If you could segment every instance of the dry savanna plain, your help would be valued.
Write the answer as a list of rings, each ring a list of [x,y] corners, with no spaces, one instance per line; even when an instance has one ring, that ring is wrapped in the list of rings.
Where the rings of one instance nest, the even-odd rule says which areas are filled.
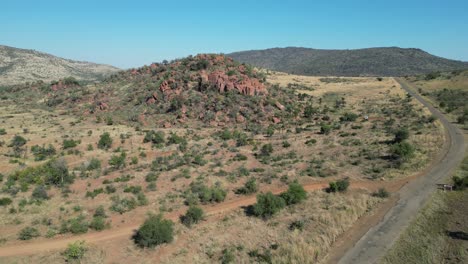
[[[2,95],[0,102],[0,200],[0,263],[61,263],[74,260],[69,244],[74,243],[83,263],[323,263],[340,237],[351,232],[362,217],[371,215],[405,183],[429,165],[444,143],[444,128],[425,108],[405,92],[393,78],[357,77],[308,77],[267,71],[266,81],[270,94],[288,91],[300,107],[288,108],[286,103],[270,103],[278,114],[260,129],[246,129],[244,121],[201,124],[190,121],[176,125],[161,126],[145,121],[131,123],[123,121],[104,108],[100,115],[76,111],[71,106],[47,107],[42,98],[32,98],[24,105],[18,104],[18,99]],[[173,235],[170,240],[153,248],[142,247],[131,238],[150,215],[161,215],[172,222]],[[202,217],[189,218],[186,213],[189,208],[201,209]],[[95,84],[75,89],[96,90]],[[282,198],[282,202],[267,195],[268,191]]]

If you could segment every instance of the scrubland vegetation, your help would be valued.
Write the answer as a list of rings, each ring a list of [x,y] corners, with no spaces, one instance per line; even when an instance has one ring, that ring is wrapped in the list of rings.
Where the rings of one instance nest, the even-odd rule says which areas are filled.
[[[267,77],[250,67],[216,57],[206,59],[190,57],[171,63],[164,63],[120,73],[101,84],[83,85],[73,82],[66,83],[74,89],[65,88],[50,93],[48,84],[28,90],[20,86],[4,88],[7,93],[0,121],[1,178],[0,215],[5,245],[20,245],[22,240],[45,241],[94,232],[111,232],[123,227],[138,226],[132,241],[114,242],[129,250],[116,249],[116,257],[129,259],[150,257],[162,245],[168,248],[161,261],[183,261],[197,255],[196,262],[316,262],[321,260],[338,236],[390,194],[386,189],[368,189],[353,182],[365,182],[375,186],[406,177],[424,167],[440,147],[442,136],[439,123],[389,79],[355,78],[352,84],[362,88],[351,93],[346,87],[338,89],[337,82],[301,82],[301,86],[274,84],[268,86],[268,93],[248,95],[233,90],[221,92],[204,82],[190,79],[191,75],[228,68],[228,76],[239,78],[254,78],[264,83]],[[70,245],[61,256],[61,260],[83,259],[99,253],[78,242]],[[181,93],[168,95],[159,90],[159,85],[173,77],[168,87]],[[27,108],[17,106],[21,96],[43,98],[29,103]],[[232,204],[218,219],[210,212]],[[305,187],[323,183],[329,187],[311,192]],[[174,242],[181,243],[186,246],[171,250]],[[140,248],[157,248],[148,251]],[[103,100],[93,101],[96,96]]]

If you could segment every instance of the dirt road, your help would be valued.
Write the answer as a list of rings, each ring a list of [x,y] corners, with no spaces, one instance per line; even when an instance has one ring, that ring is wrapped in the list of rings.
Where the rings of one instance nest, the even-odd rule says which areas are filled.
[[[464,157],[464,138],[462,132],[455,126],[441,113],[414,91],[410,84],[401,79],[397,79],[401,86],[416,99],[429,109],[432,114],[440,120],[445,128],[448,144],[447,151],[438,164],[434,165],[430,171],[423,177],[418,178],[404,186],[398,193],[400,198],[397,203],[384,217],[382,221],[375,226],[370,228],[368,232],[356,243],[354,247],[347,251],[338,263],[346,264],[377,263],[393,245],[414,217],[423,206],[431,193],[435,191],[436,187],[436,183],[441,183],[458,165]]]

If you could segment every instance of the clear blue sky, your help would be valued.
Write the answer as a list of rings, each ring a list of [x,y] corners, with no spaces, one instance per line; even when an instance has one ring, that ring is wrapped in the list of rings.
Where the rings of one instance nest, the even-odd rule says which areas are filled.
[[[37,0],[32,1],[18,0],[2,0],[0,4],[0,44],[42,51],[66,58],[111,64],[122,68],[137,67],[156,61],[183,57],[187,55],[207,52],[226,53],[242,50],[294,46],[329,49],[348,49],[383,46],[417,47],[439,56],[468,61],[468,0],[423,1],[399,0],[348,1],[278,0],[185,1],[179,0],[154,1],[138,0],[134,1],[64,0],[57,1]]]

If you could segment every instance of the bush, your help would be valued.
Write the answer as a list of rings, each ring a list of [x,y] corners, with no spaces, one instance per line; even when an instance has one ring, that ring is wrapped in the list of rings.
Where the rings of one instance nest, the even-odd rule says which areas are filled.
[[[70,224],[68,229],[71,233],[76,234],[82,234],[87,232],[89,224],[85,221],[85,217],[82,215],[81,215],[77,217],[71,220],[70,219]]]
[[[251,194],[257,192],[258,188],[257,186],[256,179],[254,178],[250,178],[245,184],[244,186],[236,190],[236,193],[239,194]]]
[[[358,117],[358,115],[354,113],[350,112],[346,112],[345,114],[344,112],[344,115],[340,117],[340,121],[343,122],[354,122]]]
[[[218,186],[213,186],[209,188],[202,183],[200,182],[193,182],[190,186],[190,190],[192,194],[196,196],[202,203],[217,202],[223,202],[227,193],[225,190]]]
[[[264,145],[263,145],[260,151],[260,156],[266,157],[270,156],[273,152],[273,148],[272,144],[266,144]]]
[[[15,135],[10,144],[9,147],[13,147],[18,148],[23,146],[27,143],[26,139],[21,136],[17,135]]]
[[[97,207],[93,216],[94,217],[99,217],[106,218],[107,216],[105,212],[104,206],[100,205],[98,208]]]
[[[6,206],[11,204],[12,202],[12,200],[10,198],[6,197],[2,198],[0,198],[0,206]]]
[[[394,142],[397,143],[403,142],[405,140],[409,138],[409,131],[405,128],[403,128],[396,131],[395,130],[394,137]]]
[[[67,139],[63,140],[63,149],[67,149],[76,147],[80,142],[81,141],[76,141],[72,139],[68,140]]]
[[[372,196],[381,198],[385,198],[389,197],[389,192],[384,188],[379,188],[377,192],[372,193]]]
[[[304,189],[303,186],[296,182],[294,182],[289,184],[288,190],[280,195],[283,198],[287,205],[297,204],[298,203],[306,199],[307,197],[307,193]]]
[[[98,148],[102,149],[107,150],[112,147],[112,138],[111,138],[109,133],[107,131],[100,136],[100,139],[98,143]]]
[[[165,243],[169,243],[173,241],[173,227],[174,223],[170,220],[163,219],[161,215],[152,215],[144,222],[142,226],[138,229],[133,237],[134,242],[140,247],[145,248],[145,247],[154,248],[154,247]]]
[[[454,188],[457,190],[463,190],[467,188],[468,188],[468,176],[466,175],[464,176],[453,176],[452,181],[453,179],[454,184]]]
[[[105,218],[100,216],[96,216],[98,217],[93,217],[93,218],[89,226],[91,228],[97,231],[101,231],[105,229],[108,225],[105,221]]]
[[[164,132],[160,131],[156,132],[157,131],[149,130],[151,131],[147,131],[143,141],[144,143],[151,142],[155,145],[163,144],[165,141],[165,137]]]
[[[402,161],[406,161],[410,159],[414,156],[415,149],[414,148],[410,143],[406,142],[402,142],[392,145],[391,150],[391,151],[394,158],[395,159]]]
[[[148,182],[154,182],[158,179],[158,175],[152,172],[151,172],[147,174],[145,178],[145,181]]]
[[[87,250],[87,248],[85,242],[86,241],[77,241],[68,245],[67,249],[63,252],[63,254],[66,260],[69,261],[78,260],[82,258],[85,254]]]
[[[47,148],[43,146],[44,147],[41,147],[37,145],[36,145],[32,147],[31,146],[31,151],[35,157],[35,161],[41,161],[46,159],[47,157],[52,156],[56,154],[56,152],[55,148],[51,145],[50,144]]]
[[[118,156],[116,155],[112,155],[109,161],[109,165],[113,167],[115,169],[119,169],[124,168],[126,164],[125,165],[126,154],[127,153],[123,152]]]
[[[32,198],[34,199],[41,200],[45,200],[49,198],[49,197],[47,193],[46,189],[44,185],[39,185],[33,190],[32,194]]]
[[[322,126],[321,124],[320,133],[326,135],[327,135],[331,132],[332,128],[330,125],[324,124]]]
[[[35,228],[33,227],[25,227],[19,232],[18,237],[21,240],[29,240],[33,238],[39,237],[40,235],[39,231]]]
[[[344,192],[348,189],[349,185],[349,179],[345,178],[347,179],[342,179],[335,182],[331,182],[329,183],[329,187],[327,191],[330,192]]]
[[[101,168],[101,162],[100,160],[96,158],[92,158],[89,162],[88,167],[87,165],[86,170],[90,171],[95,170],[97,170]]]
[[[117,212],[121,214],[132,210],[136,208],[137,204],[137,202],[133,197],[120,199],[120,197],[118,196],[113,196],[112,198],[111,196],[112,203],[113,202],[110,208],[110,210]]]
[[[224,264],[234,263],[235,261],[235,256],[232,249],[224,249],[220,258],[221,263]]]
[[[265,194],[258,194],[257,197],[257,202],[254,206],[253,204],[252,213],[256,216],[266,218],[268,218],[272,216],[278,212],[286,206],[286,204],[283,198],[275,195],[273,193],[269,192]]]
[[[304,227],[304,221],[300,220],[296,220],[298,221],[294,221],[289,225],[289,229],[292,231],[294,230],[298,230],[302,231]]]
[[[202,208],[195,206],[190,206],[187,211],[185,215],[181,216],[181,222],[188,227],[193,226],[191,225],[196,224],[198,223],[204,219],[204,213]]]

